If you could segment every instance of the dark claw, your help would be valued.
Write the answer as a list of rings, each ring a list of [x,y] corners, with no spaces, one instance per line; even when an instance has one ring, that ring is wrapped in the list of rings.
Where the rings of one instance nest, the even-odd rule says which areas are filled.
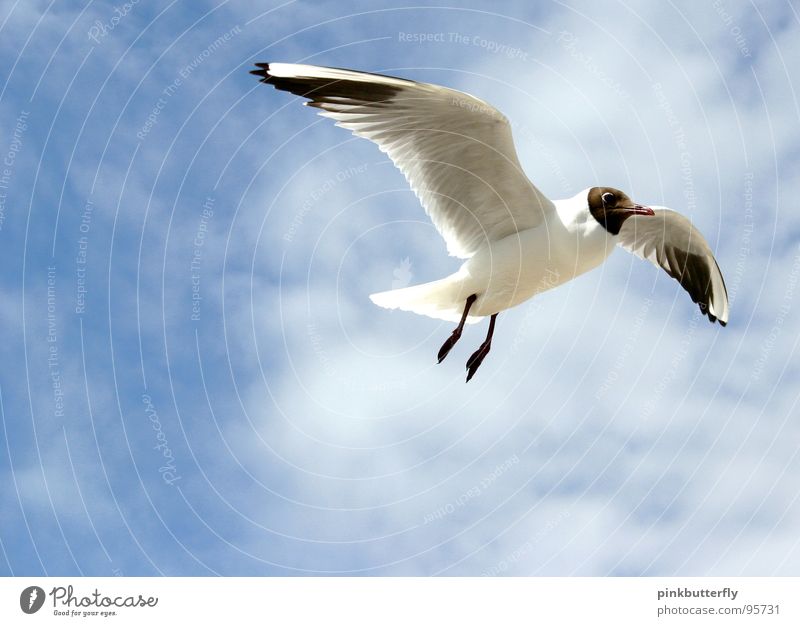
[[[441,363],[448,354],[457,341],[460,339],[461,334],[461,330],[455,329],[451,335],[443,344],[440,349],[438,353],[438,363]]]
[[[468,372],[466,382],[469,382],[479,367],[490,350],[491,344],[492,343],[488,342],[481,345],[471,356],[468,360],[466,365]]]

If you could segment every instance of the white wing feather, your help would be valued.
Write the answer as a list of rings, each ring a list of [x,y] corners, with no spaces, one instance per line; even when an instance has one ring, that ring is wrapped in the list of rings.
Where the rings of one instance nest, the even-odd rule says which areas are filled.
[[[450,255],[467,259],[487,243],[540,224],[554,206],[526,177],[518,161],[508,120],[492,106],[468,94],[434,85],[368,73],[306,65],[273,63],[256,65],[262,69],[253,72],[275,87],[311,99],[306,104],[321,109],[321,115],[335,119],[337,124],[376,143],[403,173],[445,241]]]

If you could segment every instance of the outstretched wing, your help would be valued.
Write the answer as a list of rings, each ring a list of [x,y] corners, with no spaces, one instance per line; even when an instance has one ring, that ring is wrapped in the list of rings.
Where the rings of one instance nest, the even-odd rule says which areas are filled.
[[[619,233],[618,245],[664,269],[668,274],[679,282],[711,322],[717,321],[724,326],[728,323],[729,312],[728,297],[724,281],[718,265],[706,240],[687,218],[676,212],[663,207],[653,207],[656,216],[634,215],[625,220]]]
[[[376,143],[403,173],[446,242],[450,255],[467,259],[487,243],[538,225],[554,206],[525,176],[518,161],[508,120],[492,106],[467,94],[435,85],[350,70],[284,63],[259,63],[253,73],[278,89],[309,98],[305,104],[321,109],[321,115],[332,118],[341,126]]]

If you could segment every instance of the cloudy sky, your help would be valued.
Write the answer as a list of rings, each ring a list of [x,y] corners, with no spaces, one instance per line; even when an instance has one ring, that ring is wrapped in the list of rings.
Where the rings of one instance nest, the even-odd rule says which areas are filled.
[[[18,0],[0,8],[0,291],[0,486],[0,575],[331,575],[800,575],[800,425],[798,371],[800,245],[798,121],[800,16],[788,0],[763,3],[723,0],[693,6],[646,2],[467,2],[451,8],[383,2],[267,2],[63,3]],[[670,206],[690,216],[715,249],[732,301],[728,328],[710,324],[669,276],[620,250],[601,268],[500,316],[492,351],[473,381],[464,385],[464,363],[486,331],[473,325],[443,365],[434,357],[451,324],[374,307],[367,294],[442,277],[458,268],[402,177],[380,151],[300,106],[295,97],[261,86],[248,72],[254,61],[297,61],[387,73],[462,89],[491,102],[510,118],[522,163],[532,180],[553,199],[596,185],[618,186],[640,202]]]

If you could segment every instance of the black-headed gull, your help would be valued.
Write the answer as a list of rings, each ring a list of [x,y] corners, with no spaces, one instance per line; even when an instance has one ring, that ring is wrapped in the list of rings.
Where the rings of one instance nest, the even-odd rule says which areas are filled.
[[[320,114],[336,120],[336,124],[376,143],[401,170],[446,243],[449,254],[466,260],[456,273],[433,282],[370,295],[373,302],[381,307],[403,310],[459,323],[437,354],[440,363],[460,337],[465,323],[491,316],[486,340],[467,361],[468,382],[489,352],[497,314],[521,303],[538,293],[564,283],[602,264],[617,245],[659,266],[682,285],[710,321],[728,322],[728,299],[722,275],[706,240],[687,218],[667,208],[636,205],[625,193],[610,187],[591,187],[566,200],[550,201],[527,179],[518,161],[508,120],[496,108],[468,94],[436,85],[351,70],[285,63],[259,63],[252,73],[274,87],[310,99],[304,104],[321,109]]]

